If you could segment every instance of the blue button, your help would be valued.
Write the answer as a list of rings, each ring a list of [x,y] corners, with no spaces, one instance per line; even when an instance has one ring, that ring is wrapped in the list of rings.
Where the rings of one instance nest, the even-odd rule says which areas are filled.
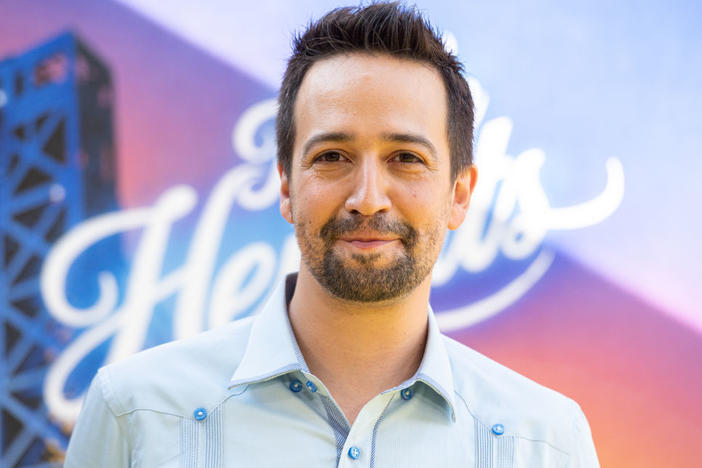
[[[194,412],[193,414],[196,420],[200,421],[205,419],[207,416],[207,411],[203,408],[197,408]]]
[[[492,432],[496,435],[502,435],[504,432],[504,426],[501,424],[496,424],[492,426]]]
[[[413,396],[413,392],[412,388],[408,388],[410,387],[403,389],[401,392],[401,397],[405,400],[410,400]]]
[[[354,446],[353,446],[349,449],[348,454],[348,456],[353,459],[355,460],[359,458],[360,456],[360,450],[358,447]]]
[[[302,384],[299,380],[295,379],[293,379],[290,383],[289,387],[291,391],[296,392],[296,393],[301,391],[302,389]]]
[[[306,385],[311,392],[313,392],[313,393],[317,391],[317,387],[312,381],[308,381],[307,380]]]

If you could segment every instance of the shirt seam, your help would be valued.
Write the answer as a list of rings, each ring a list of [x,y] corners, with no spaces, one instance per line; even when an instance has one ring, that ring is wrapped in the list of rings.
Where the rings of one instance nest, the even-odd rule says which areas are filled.
[[[146,408],[136,407],[138,408],[133,408],[129,410],[126,410],[120,414],[114,415],[118,418],[125,416],[129,416],[136,412],[145,411],[166,415],[168,415],[180,418],[189,419],[195,419],[189,417],[182,414],[178,414],[173,412],[165,411],[152,408]]]
[[[525,441],[542,443],[559,452],[570,458],[570,452],[562,449],[554,445],[550,442],[546,440],[540,439],[533,439],[520,435],[516,433],[505,433],[504,435],[515,437],[516,439],[525,440]],[[473,413],[465,400],[461,394],[456,389],[454,392],[460,399],[463,403],[470,415],[482,425],[485,427],[490,427],[488,423],[487,425],[482,419],[478,417]]]
[[[567,457],[571,457],[569,452],[555,446],[549,442],[545,440],[539,439],[533,439],[516,434],[511,435],[517,439],[538,443],[542,443],[557,451],[561,453]]]
[[[234,397],[238,397],[244,394],[248,389],[250,385],[246,384],[241,391],[240,391],[236,393],[233,392],[227,395],[218,403],[212,408],[212,412],[213,411],[222,406],[231,398]]]
[[[106,367],[99,370],[96,376],[100,384],[101,393],[108,407],[115,417],[117,417],[124,413],[125,406],[119,399],[112,385],[112,377],[108,368]]]
[[[109,412],[111,413],[120,429],[121,432],[126,435],[128,452],[131,460],[135,460],[135,455],[133,452],[135,449],[134,438],[132,432],[132,424],[129,418],[122,418],[123,414],[118,414],[113,406],[122,404],[118,400],[111,383],[111,377],[108,373],[107,369],[103,369],[103,371],[96,374],[96,383],[100,392],[100,395],[105,403]]]
[[[589,438],[592,441],[592,436],[589,427],[586,416],[579,403],[571,398],[568,398],[572,411],[571,422],[574,427],[575,434],[573,434],[573,439],[569,442],[573,453],[576,457],[582,450],[579,441],[590,431]],[[596,452],[595,448],[595,457],[597,457]],[[593,448],[594,446],[594,439],[593,441]]]
[[[186,415],[180,414],[173,412],[165,411],[153,408],[140,407],[136,407],[128,410],[125,410],[115,415],[111,408],[110,410],[116,418],[120,418],[123,416],[128,416],[136,412],[141,411],[145,411],[172,416],[184,419],[195,419]],[[248,389],[249,385],[247,383],[240,392],[234,393],[229,394],[224,398],[220,401],[212,406],[209,410],[214,411],[225,403],[229,398],[242,395]]]

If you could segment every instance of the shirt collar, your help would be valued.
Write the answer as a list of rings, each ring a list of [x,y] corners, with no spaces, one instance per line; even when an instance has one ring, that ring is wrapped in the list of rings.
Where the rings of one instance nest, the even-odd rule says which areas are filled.
[[[286,276],[285,281],[278,285],[262,310],[254,319],[244,355],[229,383],[229,387],[265,381],[293,371],[309,372],[294,336],[287,312],[287,305],[294,291],[297,275],[293,274]],[[428,327],[427,340],[421,364],[414,376],[388,392],[408,387],[418,381],[422,382],[438,395],[448,404],[452,419],[455,420],[454,403],[454,381],[449,356],[433,312],[429,306],[428,311]]]
[[[309,372],[295,339],[287,312],[287,299],[292,296],[297,275],[288,275],[285,281],[278,285],[262,310],[254,319],[245,352],[240,363],[229,382],[229,387],[242,384],[249,384],[268,380],[295,370]]]
[[[429,306],[428,311],[428,326],[427,341],[424,354],[419,368],[415,375],[410,381],[418,380],[424,383],[435,392],[444,399],[449,406],[452,420],[455,421],[455,413],[454,382],[451,362],[445,345],[444,338],[439,329],[433,310]]]

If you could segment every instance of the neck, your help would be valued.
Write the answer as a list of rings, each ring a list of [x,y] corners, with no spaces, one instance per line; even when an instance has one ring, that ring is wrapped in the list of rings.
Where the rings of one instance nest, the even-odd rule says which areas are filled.
[[[426,343],[427,329],[427,313],[430,285],[429,277],[406,297],[380,303],[362,303],[340,300],[322,288],[303,264],[300,270],[294,294],[289,307],[290,321],[301,351],[311,372],[324,383],[351,423],[364,404],[382,391],[398,385],[413,375],[420,365]]]

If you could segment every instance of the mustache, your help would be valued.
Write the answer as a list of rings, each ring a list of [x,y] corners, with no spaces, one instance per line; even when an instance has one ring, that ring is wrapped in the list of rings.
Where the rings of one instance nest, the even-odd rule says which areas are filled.
[[[340,236],[358,231],[368,231],[380,234],[392,234],[398,236],[406,247],[413,247],[417,240],[417,231],[409,224],[401,221],[388,218],[387,215],[380,214],[376,214],[369,218],[364,216],[357,215],[342,219],[338,217],[332,218],[324,224],[320,231],[320,235],[327,245],[333,244]]]

